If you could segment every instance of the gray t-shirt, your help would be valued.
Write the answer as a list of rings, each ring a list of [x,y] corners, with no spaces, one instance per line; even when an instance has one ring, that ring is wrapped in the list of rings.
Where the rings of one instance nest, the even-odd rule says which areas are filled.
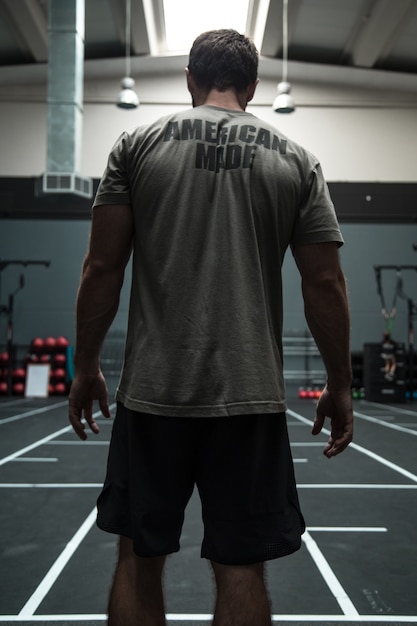
[[[282,289],[281,266],[288,246],[331,241],[343,243],[332,202],[318,162],[314,156],[284,136],[273,126],[248,113],[207,106],[200,106],[158,120],[131,133],[123,133],[112,150],[94,202],[95,211],[103,204],[131,203],[135,230],[130,307],[125,357],[117,398],[132,410],[163,415],[204,417],[279,412],[286,409],[283,375],[282,335]]]

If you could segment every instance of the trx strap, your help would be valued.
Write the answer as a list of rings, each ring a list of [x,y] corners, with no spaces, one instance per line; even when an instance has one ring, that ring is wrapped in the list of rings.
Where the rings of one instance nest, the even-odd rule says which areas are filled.
[[[397,279],[395,288],[390,312],[388,312],[384,296],[381,279],[381,275],[380,268],[376,267],[375,269],[377,285],[377,291],[381,301],[382,311],[382,315],[385,321],[386,331],[387,333],[391,334],[396,314],[396,307],[398,295],[402,293],[403,287],[403,281],[400,269],[398,267],[396,270]]]

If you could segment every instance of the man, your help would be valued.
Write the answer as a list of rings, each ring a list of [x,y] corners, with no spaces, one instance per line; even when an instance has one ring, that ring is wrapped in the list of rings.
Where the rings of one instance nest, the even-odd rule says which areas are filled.
[[[203,33],[193,44],[185,73],[194,108],[161,119],[130,134],[124,133],[113,148],[94,203],[91,237],[77,300],[77,331],[74,378],[69,399],[69,418],[80,439],[86,439],[84,419],[94,434],[99,432],[91,410],[96,399],[104,416],[109,417],[106,385],[98,363],[101,345],[117,310],[124,270],[133,249],[132,283],[125,360],[117,393],[118,407],[113,429],[106,480],[98,502],[98,526],[120,536],[119,557],[109,603],[109,626],[160,625],[165,623],[161,578],[166,555],[178,550],[185,507],[196,484],[201,497],[204,528],[202,556],[211,561],[217,588],[214,622],[217,626],[264,626],[272,623],[264,575],[264,561],[292,553],[300,547],[305,525],[299,506],[286,427],[282,355],[282,320],[281,267],[286,248],[291,247],[301,275],[306,317],[325,364],[328,380],[317,406],[313,434],[320,433],[326,416],[331,419],[331,434],[323,453],[330,458],[342,452],[352,440],[351,370],[349,348],[349,315],[344,277],[339,263],[338,248],[343,242],[319,164],[312,155],[245,110],[257,87],[258,51],[248,39],[230,29]]]

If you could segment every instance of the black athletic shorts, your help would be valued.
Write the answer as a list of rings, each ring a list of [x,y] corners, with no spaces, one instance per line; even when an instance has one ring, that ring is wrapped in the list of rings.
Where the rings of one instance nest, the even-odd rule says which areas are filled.
[[[204,528],[201,556],[219,563],[231,565],[252,564],[284,556],[299,549],[305,527],[297,495],[285,414],[242,415],[214,418],[166,417],[133,412],[119,403],[113,427],[105,482],[98,500],[98,526],[103,530],[132,538],[136,555],[147,557],[166,555],[179,550],[185,508],[196,484],[201,499]]]

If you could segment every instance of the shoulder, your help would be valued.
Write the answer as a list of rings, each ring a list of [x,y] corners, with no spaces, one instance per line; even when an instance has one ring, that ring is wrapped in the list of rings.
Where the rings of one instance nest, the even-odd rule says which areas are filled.
[[[171,122],[177,122],[192,116],[194,109],[187,108],[189,109],[177,111],[173,113],[159,117],[148,123],[139,125],[129,132],[122,133],[132,142],[134,142],[162,128],[164,128]]]
[[[287,157],[304,165],[307,169],[312,170],[316,168],[319,164],[319,159],[303,145],[281,131],[279,127],[254,115],[250,114],[248,117],[248,123],[252,123],[256,128],[258,133],[270,136],[273,143],[280,145],[285,145],[286,149],[285,153]]]

